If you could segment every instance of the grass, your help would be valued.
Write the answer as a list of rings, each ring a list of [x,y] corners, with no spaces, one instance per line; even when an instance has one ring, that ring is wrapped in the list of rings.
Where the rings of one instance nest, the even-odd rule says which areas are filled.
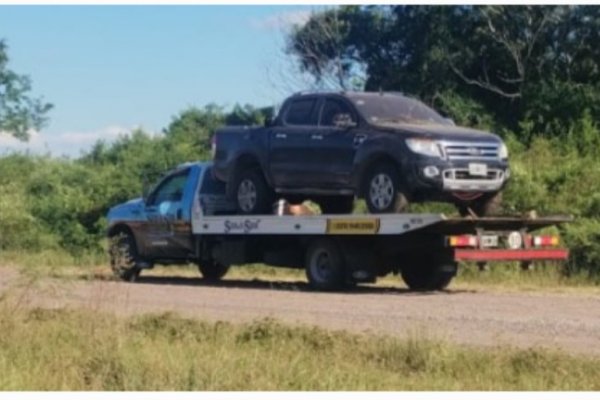
[[[19,311],[5,301],[0,306],[0,390],[600,390],[600,359],[570,356],[544,350],[520,350],[509,348],[482,349],[462,347],[431,339],[418,332],[410,339],[357,335],[308,327],[290,327],[271,320],[261,320],[240,326],[221,322],[212,323],[182,318],[172,314],[153,314],[123,319],[104,314],[89,314],[82,311],[36,309]]]

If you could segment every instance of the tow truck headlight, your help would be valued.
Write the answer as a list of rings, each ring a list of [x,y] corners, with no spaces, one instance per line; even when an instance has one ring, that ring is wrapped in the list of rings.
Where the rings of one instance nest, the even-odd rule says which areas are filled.
[[[504,160],[507,159],[508,159],[508,150],[507,146],[503,143],[502,143],[499,150],[499,158]]]
[[[406,139],[406,143],[410,150],[415,153],[433,157],[443,158],[443,152],[441,147],[436,141],[427,139],[422,139],[412,138],[410,139]]]

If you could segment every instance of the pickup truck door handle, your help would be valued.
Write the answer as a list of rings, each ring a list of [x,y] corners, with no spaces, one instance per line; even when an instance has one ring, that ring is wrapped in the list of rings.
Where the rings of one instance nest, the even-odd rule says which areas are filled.
[[[313,134],[312,136],[311,134],[311,139],[314,140],[321,140],[323,139],[323,135],[317,134]]]
[[[287,134],[283,133],[276,133],[275,136],[276,139],[285,139],[287,138]]]

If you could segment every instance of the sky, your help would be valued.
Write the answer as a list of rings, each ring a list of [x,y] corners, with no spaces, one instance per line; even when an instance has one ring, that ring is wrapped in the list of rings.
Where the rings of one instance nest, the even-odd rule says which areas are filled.
[[[0,133],[0,155],[14,150],[73,157],[80,155],[99,139],[110,141],[139,127],[151,133],[159,133],[182,111],[192,106],[201,107],[212,102],[229,108],[237,103],[267,106],[279,103],[293,90],[301,90],[304,79],[287,79],[296,73],[293,62],[283,53],[285,32],[294,24],[302,24],[320,6],[233,6],[70,6],[16,6],[0,5],[0,37],[8,44],[9,69],[31,77],[34,97],[41,97],[55,105],[48,125],[39,132],[34,132],[29,143],[24,144]]]

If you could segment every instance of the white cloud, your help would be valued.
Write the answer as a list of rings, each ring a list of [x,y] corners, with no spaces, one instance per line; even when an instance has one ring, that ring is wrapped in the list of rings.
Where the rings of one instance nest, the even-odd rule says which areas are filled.
[[[251,23],[254,28],[262,30],[284,30],[297,25],[300,26],[304,25],[310,18],[313,11],[309,10],[295,10],[280,13],[268,16],[262,19],[255,19],[251,20]]]
[[[31,132],[29,142],[23,142],[18,140],[6,133],[0,131],[0,155],[15,152],[29,152],[35,154],[50,154],[54,156],[63,156],[76,157],[80,155],[82,151],[86,151],[99,140],[103,140],[109,143],[113,141],[122,135],[128,135],[133,131],[140,127],[126,127],[115,125],[111,125],[103,128],[91,131],[70,131],[59,133],[47,133]]]

